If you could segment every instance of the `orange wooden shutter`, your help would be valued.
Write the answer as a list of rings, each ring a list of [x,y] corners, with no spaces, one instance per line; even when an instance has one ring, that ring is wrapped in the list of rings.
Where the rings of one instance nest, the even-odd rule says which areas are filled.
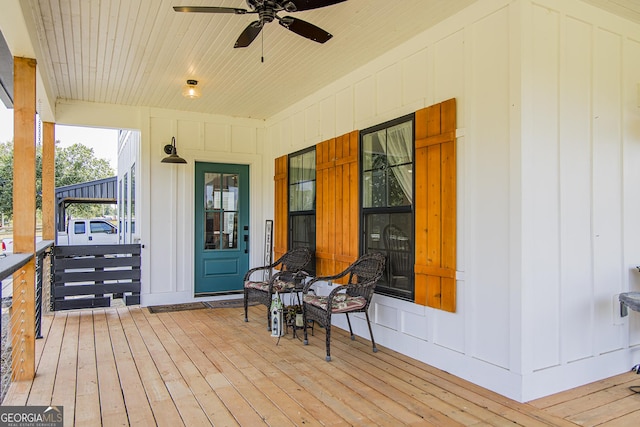
[[[316,147],[316,247],[317,275],[331,275],[341,271],[358,258],[358,212],[359,207],[358,192],[359,181],[358,176],[358,132],[354,131],[348,134],[320,143]]]
[[[335,273],[343,271],[358,258],[359,250],[359,235],[358,231],[359,201],[358,150],[358,132],[354,131],[336,138],[335,183],[334,193],[336,210],[334,219],[335,235]]]
[[[316,267],[317,275],[321,276],[334,274],[335,234],[334,222],[335,216],[335,199],[333,191],[335,187],[335,154],[336,138],[317,144],[316,149]]]
[[[287,251],[288,245],[288,158],[286,155],[275,159],[275,173],[274,180],[275,184],[274,195],[274,209],[275,213],[274,222],[274,260],[278,259]]]
[[[454,98],[418,111],[415,116],[416,139],[415,178],[416,189],[415,206],[416,241],[415,258],[415,303],[452,312],[456,310],[456,160],[455,142],[456,120],[456,103]]]

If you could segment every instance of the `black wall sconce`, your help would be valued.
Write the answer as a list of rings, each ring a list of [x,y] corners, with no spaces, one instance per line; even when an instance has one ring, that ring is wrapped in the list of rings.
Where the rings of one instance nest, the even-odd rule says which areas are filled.
[[[176,146],[176,142],[175,137],[172,137],[172,143],[164,146],[164,152],[169,155],[161,160],[162,163],[187,164],[186,160],[178,156]]]

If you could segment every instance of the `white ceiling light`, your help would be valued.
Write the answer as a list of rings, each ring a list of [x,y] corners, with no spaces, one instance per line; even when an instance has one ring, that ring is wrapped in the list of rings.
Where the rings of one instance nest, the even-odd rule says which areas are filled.
[[[190,79],[186,81],[186,85],[183,87],[182,94],[184,97],[192,99],[198,98],[201,96],[201,92],[197,86],[198,82],[199,81]]]

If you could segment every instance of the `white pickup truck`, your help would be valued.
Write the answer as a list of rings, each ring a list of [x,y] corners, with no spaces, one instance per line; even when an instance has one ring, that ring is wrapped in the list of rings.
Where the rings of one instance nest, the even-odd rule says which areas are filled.
[[[58,232],[56,245],[86,245],[93,244],[100,245],[119,244],[119,239],[117,229],[111,222],[103,219],[73,219],[68,222],[65,232]],[[13,253],[13,238],[10,237],[2,239],[1,244],[2,254]],[[41,237],[37,236],[35,241],[40,241]]]
[[[118,244],[119,237],[117,227],[107,220],[101,219],[70,219],[67,224],[66,231],[62,232],[58,232],[56,245],[101,245]]]

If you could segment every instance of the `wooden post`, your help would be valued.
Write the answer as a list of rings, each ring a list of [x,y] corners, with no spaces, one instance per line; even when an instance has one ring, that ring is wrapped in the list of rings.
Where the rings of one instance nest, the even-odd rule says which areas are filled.
[[[24,267],[14,274],[13,281],[12,331],[12,377],[13,381],[30,380],[35,376],[35,222],[36,194],[35,147],[36,59],[14,57],[14,159],[13,192],[13,225],[14,253],[30,253],[34,256]]]
[[[42,164],[42,236],[43,240],[55,240],[56,234],[56,210],[55,187],[55,124],[51,122],[43,122]],[[42,313],[48,313],[50,310],[50,286],[44,285],[49,283],[50,277],[51,261],[52,257],[44,257],[42,268],[44,274],[43,278],[42,299]]]
[[[43,240],[54,240],[55,238],[55,138],[55,127],[54,123],[48,122],[43,122],[42,166],[42,236]]]

